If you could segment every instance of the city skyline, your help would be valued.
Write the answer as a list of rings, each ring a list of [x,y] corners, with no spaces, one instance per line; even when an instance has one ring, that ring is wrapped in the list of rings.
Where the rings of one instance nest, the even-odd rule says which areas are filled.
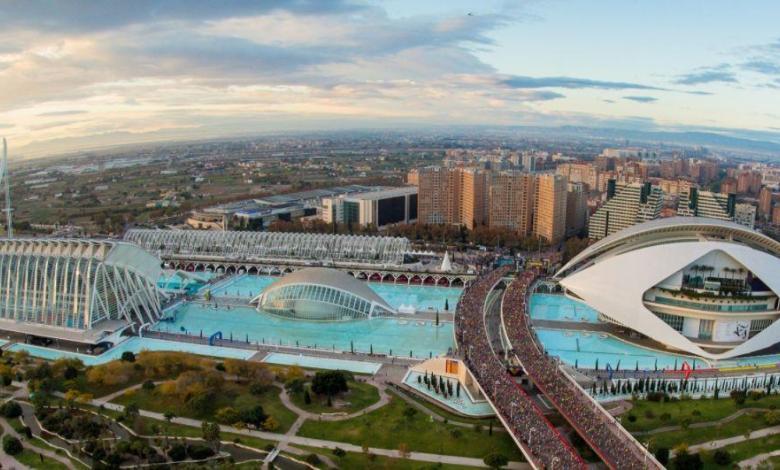
[[[780,7],[769,2],[757,2],[749,9],[724,2],[629,4],[622,2],[455,2],[293,1],[186,4],[148,0],[128,8],[119,3],[0,3],[0,13],[5,20],[0,51],[0,132],[12,140],[12,158],[50,154],[100,146],[166,140],[225,137],[274,131],[463,125],[540,126],[579,125],[639,130],[710,131],[779,142],[780,37],[773,22]]]

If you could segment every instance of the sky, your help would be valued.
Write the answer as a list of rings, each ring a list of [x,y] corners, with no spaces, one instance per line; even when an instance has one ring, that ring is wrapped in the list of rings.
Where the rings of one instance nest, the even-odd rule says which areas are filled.
[[[742,2],[711,0],[572,0],[482,1],[387,0],[103,0],[0,0],[0,136],[8,137],[11,158],[52,154],[126,143],[249,135],[280,131],[464,125],[569,125],[657,130],[693,130],[780,133],[780,2],[769,0]]]

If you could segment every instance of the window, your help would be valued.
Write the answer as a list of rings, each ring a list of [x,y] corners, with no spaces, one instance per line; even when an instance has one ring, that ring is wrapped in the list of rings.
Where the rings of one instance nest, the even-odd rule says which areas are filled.
[[[678,332],[682,332],[684,319],[682,316],[675,315],[663,313],[656,313],[657,316]]]
[[[712,334],[713,330],[714,322],[713,320],[700,320],[699,327],[699,336],[698,334],[699,339],[712,340]]]
[[[772,319],[759,319],[755,320],[751,320],[750,329],[749,337],[751,338],[758,334],[766,328],[772,323]]]

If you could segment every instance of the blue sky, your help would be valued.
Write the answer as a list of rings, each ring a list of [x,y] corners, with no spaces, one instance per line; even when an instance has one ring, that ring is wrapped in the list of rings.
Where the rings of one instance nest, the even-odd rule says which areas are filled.
[[[5,26],[0,33],[0,134],[6,135],[19,154],[45,154],[120,143],[241,135],[270,131],[461,124],[496,125],[581,125],[673,130],[780,131],[780,1],[513,1],[239,0],[216,2],[201,0],[12,1],[0,0],[0,13]]]

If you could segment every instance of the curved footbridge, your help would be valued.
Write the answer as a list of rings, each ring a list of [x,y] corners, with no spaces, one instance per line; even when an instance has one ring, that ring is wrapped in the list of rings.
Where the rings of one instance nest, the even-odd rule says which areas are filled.
[[[504,364],[493,352],[485,324],[485,308],[488,295],[509,271],[510,267],[504,267],[480,276],[466,288],[458,304],[455,322],[455,336],[459,349],[463,354],[465,363],[473,375],[478,386],[532,467],[539,469],[549,468],[584,469],[587,465],[570,444],[544,416],[541,409],[515,381],[513,377],[508,373]]]
[[[483,394],[532,466],[539,469],[567,468],[587,468],[586,464],[564,436],[546,419],[538,405],[507,371],[507,362],[520,366],[532,383],[591,447],[610,469],[663,469],[662,465],[607,412],[564,371],[558,361],[546,355],[536,342],[528,320],[527,296],[538,275],[533,271],[526,271],[512,281],[503,293],[500,304],[500,344],[508,346],[507,350],[494,352],[496,341],[491,339],[496,329],[489,317],[495,302],[492,293],[510,271],[507,266],[479,276],[464,292],[458,306],[455,323],[456,342],[466,364]]]

